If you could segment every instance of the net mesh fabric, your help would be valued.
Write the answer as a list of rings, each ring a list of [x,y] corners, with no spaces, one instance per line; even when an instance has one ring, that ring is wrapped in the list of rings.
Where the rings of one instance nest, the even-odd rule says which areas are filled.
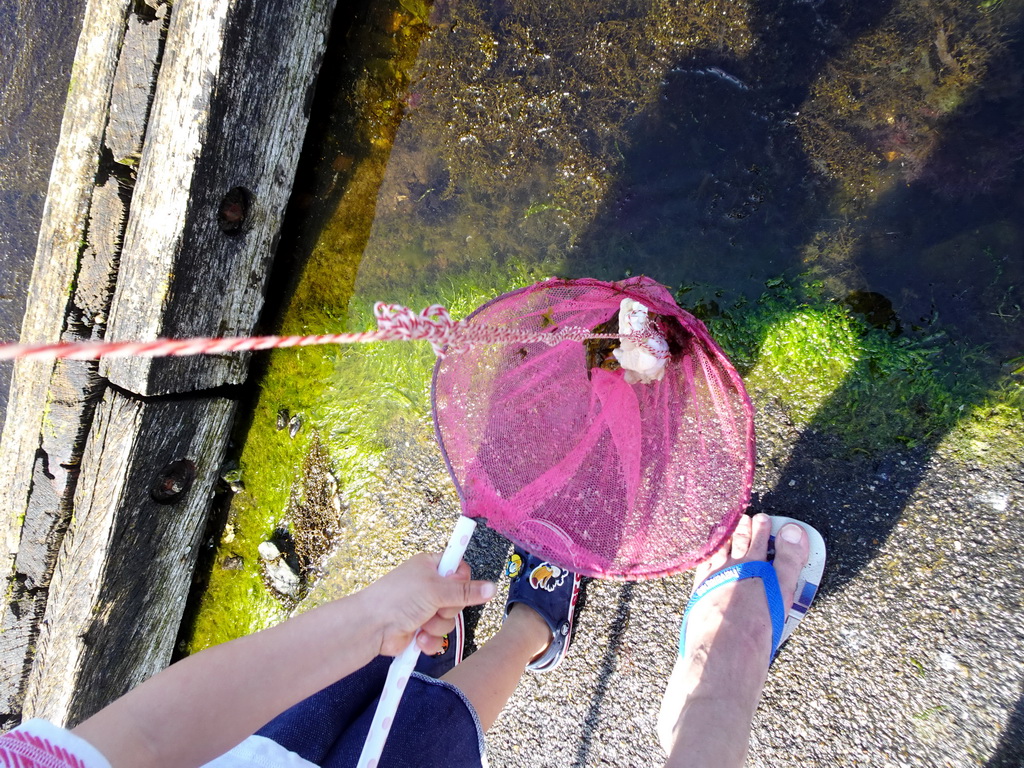
[[[539,342],[484,344],[454,348],[435,367],[433,392],[436,433],[467,516],[484,519],[490,527],[539,556],[587,576],[640,579],[672,574],[704,560],[730,534],[750,500],[754,453],[752,408],[739,376],[698,319],[678,307],[665,287],[643,277],[612,284],[595,280],[551,280],[501,296],[475,311],[466,321],[533,332],[576,326],[592,329],[617,318],[621,299],[628,297],[646,304],[669,341],[671,356],[661,382],[626,384],[623,370],[610,370],[596,342],[564,341],[553,347]]]

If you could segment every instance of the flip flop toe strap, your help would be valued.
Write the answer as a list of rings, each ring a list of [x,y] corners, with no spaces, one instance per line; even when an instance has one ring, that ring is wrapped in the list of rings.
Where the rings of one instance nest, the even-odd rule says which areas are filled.
[[[785,609],[775,569],[770,563],[763,561],[751,561],[723,568],[706,578],[693,593],[685,611],[680,632],[679,653],[684,655],[687,623],[691,610],[702,598],[719,587],[748,578],[760,578],[764,589],[772,625],[772,644],[770,660],[775,658],[782,636],[785,620]]]

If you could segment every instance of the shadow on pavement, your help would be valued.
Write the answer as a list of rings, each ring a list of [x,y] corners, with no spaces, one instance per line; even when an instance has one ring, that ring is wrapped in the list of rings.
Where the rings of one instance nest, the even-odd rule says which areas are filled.
[[[598,681],[593,694],[589,708],[584,719],[586,727],[596,729],[611,679],[615,672],[616,664],[624,639],[636,582],[627,582],[621,586],[614,617],[611,623],[610,639],[603,655],[600,668]],[[575,761],[573,764],[574,768],[584,768],[591,763],[588,762],[591,742],[588,738],[580,742]],[[584,606],[582,601],[578,609],[582,610]]]
[[[1018,701],[1004,729],[997,750],[985,764],[984,768],[1020,768],[1024,763],[1024,690]]]

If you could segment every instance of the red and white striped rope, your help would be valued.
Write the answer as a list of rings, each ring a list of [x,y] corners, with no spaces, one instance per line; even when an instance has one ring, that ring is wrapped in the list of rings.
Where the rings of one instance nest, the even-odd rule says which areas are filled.
[[[377,331],[297,336],[278,336],[172,339],[161,339],[145,342],[67,342],[44,344],[0,344],[0,359],[57,359],[88,360],[121,357],[168,357],[204,354],[224,354],[282,348],[398,340],[425,340],[431,343],[437,355],[443,356],[446,349],[455,348],[463,344],[538,342],[554,345],[566,340],[582,341],[593,338],[643,338],[643,335],[597,334],[583,327],[564,327],[545,332],[530,332],[519,329],[475,324],[465,321],[453,321],[444,306],[432,305],[418,313],[404,306],[379,302],[373,307],[378,326]]]

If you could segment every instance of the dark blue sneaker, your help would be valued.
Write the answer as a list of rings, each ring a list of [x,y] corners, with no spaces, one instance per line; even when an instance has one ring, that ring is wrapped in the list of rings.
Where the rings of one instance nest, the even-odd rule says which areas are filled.
[[[510,579],[509,591],[505,609],[506,618],[512,605],[522,603],[536,611],[545,621],[552,631],[553,639],[545,652],[527,665],[527,669],[536,672],[547,672],[556,668],[565,659],[572,633],[573,617],[579,594],[580,576],[552,563],[541,560],[516,546],[510,556],[506,566],[506,574]]]
[[[464,622],[463,613],[461,612],[457,615],[455,628],[443,638],[444,646],[439,654],[429,655],[421,653],[414,670],[431,678],[439,679],[463,659],[464,645]]]

